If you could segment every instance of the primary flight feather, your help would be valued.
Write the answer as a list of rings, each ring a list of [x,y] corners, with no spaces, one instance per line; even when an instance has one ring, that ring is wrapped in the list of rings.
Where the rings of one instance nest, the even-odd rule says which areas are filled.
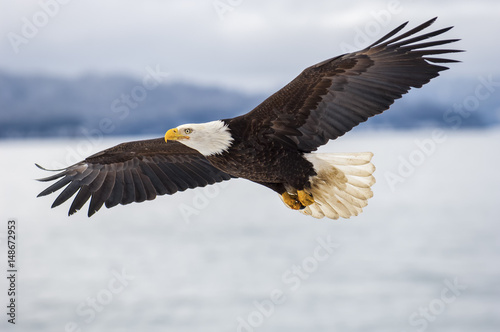
[[[432,48],[457,41],[452,39],[422,42],[449,31],[452,27],[416,35],[434,22],[435,18],[397,36],[407,23],[403,24],[363,50],[331,58],[306,69],[291,82],[268,98],[249,113],[233,118],[197,124],[186,124],[168,130],[163,138],[124,143],[90,156],[84,160],[40,181],[57,181],[38,195],[44,196],[64,188],[51,207],[57,206],[76,195],[69,209],[69,216],[79,210],[90,199],[88,216],[92,215],[104,205],[108,207],[153,199],[158,195],[171,194],[191,188],[201,187],[233,178],[244,178],[265,186],[277,192],[286,206],[317,218],[347,218],[360,213],[372,194],[371,186],[375,181],[372,174],[375,169],[371,161],[372,153],[313,153],[318,147],[344,134],[360,123],[388,109],[392,103],[412,88],[419,88],[448,68],[439,64],[458,61],[435,56],[461,51],[452,49]]]

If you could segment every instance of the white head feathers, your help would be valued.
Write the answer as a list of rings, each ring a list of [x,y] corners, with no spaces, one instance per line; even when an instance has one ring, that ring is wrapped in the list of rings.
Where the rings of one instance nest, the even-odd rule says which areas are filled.
[[[219,154],[227,150],[230,146],[233,140],[230,131],[223,121],[218,120],[210,122],[197,124],[185,124],[177,127],[178,133],[190,137],[187,139],[181,139],[180,142],[191,148],[195,149],[205,156]]]

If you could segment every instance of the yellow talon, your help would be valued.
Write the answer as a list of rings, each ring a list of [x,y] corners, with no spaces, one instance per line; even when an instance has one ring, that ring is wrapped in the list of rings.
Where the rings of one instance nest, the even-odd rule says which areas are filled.
[[[281,196],[284,203],[289,207],[294,210],[299,210],[304,207],[302,205],[297,199],[297,195],[292,195],[287,192],[286,192],[281,195]]]
[[[298,199],[303,206],[308,206],[314,203],[315,203],[313,196],[305,191],[306,190],[297,190],[297,193]]]

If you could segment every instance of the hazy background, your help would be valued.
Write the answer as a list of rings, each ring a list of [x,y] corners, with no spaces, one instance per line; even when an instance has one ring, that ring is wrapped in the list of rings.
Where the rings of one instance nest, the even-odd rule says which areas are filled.
[[[20,34],[24,17],[31,19],[41,8],[38,1],[3,2],[0,20],[2,35],[0,59],[2,69],[17,73],[37,73],[66,76],[74,76],[91,73],[106,74],[132,74],[139,78],[143,77],[145,67],[158,65],[174,78],[255,92],[267,93],[280,87],[307,66],[344,52],[340,45],[366,46],[355,42],[358,31],[372,31],[379,36],[408,20],[415,25],[439,15],[436,27],[456,26],[447,36],[464,39],[460,46],[469,52],[459,56],[466,64],[455,68],[448,76],[455,78],[490,74],[492,69],[496,70],[498,45],[491,39],[500,28],[497,16],[500,9],[500,2],[493,0],[471,1],[315,1],[311,3],[300,1],[193,1],[180,3],[150,0],[142,1],[68,1],[27,43],[19,46],[16,54],[5,35],[10,32]],[[214,5],[233,4],[227,11],[218,13]],[[372,21],[378,22],[379,31],[371,26]]]
[[[496,36],[500,32],[499,1],[228,1],[68,1],[25,1],[0,1],[0,211],[0,267],[6,272],[6,222],[15,217],[18,227],[18,326],[26,331],[198,331],[497,331],[500,290],[498,200],[500,196],[499,154],[500,132],[500,74]],[[362,48],[407,20],[410,28],[439,15],[433,29],[456,26],[442,37],[463,39],[453,46],[468,51],[451,57],[462,60],[422,89],[412,91],[381,116],[377,116],[340,139],[327,145],[322,151],[373,151],[376,168],[374,194],[363,214],[348,221],[316,220],[285,208],[273,192],[244,180],[159,198],[154,201],[102,210],[89,220],[85,210],[67,218],[68,203],[51,211],[54,196],[35,198],[45,185],[33,180],[48,175],[32,165],[36,162],[50,168],[60,168],[122,141],[162,136],[166,130],[181,123],[231,117],[248,111],[310,65],[339,54]],[[338,246],[320,262],[315,254],[319,244],[329,239]],[[0,303],[4,309],[8,299],[6,278],[0,280]],[[283,291],[283,301],[268,307],[272,290]],[[0,326],[12,329],[2,308]],[[116,275],[125,272],[131,278],[117,284]],[[296,266],[309,272],[297,274]]]
[[[69,1],[65,4],[46,0],[40,1],[9,2],[0,13],[0,71],[0,138],[44,137],[67,136],[75,137],[143,134],[159,136],[167,129],[188,122],[201,122],[238,115],[250,110],[309,66],[339,54],[363,48],[404,22],[410,21],[409,27],[413,27],[435,16],[440,16],[431,29],[455,26],[444,38],[462,38],[452,46],[468,52],[450,56],[462,61],[424,89],[414,92],[395,105],[395,111],[377,117],[361,127],[403,128],[433,126],[450,127],[452,121],[446,121],[444,113],[463,103],[474,111],[461,116],[460,128],[484,127],[500,124],[500,94],[489,91],[498,87],[499,75],[496,45],[491,38],[500,28],[497,18],[500,4],[494,1],[469,2],[465,1],[357,1],[353,2],[319,1],[307,4],[299,1],[273,2],[233,0],[193,1],[186,3],[154,1],[123,1],[117,2]],[[464,97],[477,92],[477,85],[492,80],[497,86],[486,86],[487,98],[482,97],[478,105]]]

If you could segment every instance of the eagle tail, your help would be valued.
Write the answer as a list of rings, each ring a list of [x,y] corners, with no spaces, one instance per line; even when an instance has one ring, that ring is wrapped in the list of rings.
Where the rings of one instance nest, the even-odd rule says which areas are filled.
[[[313,197],[315,202],[300,211],[315,218],[320,218],[327,217],[331,219],[346,218],[358,215],[367,204],[367,200],[374,195],[370,187],[375,183],[375,177],[372,175],[375,170],[375,166],[370,162],[373,155],[370,151],[360,153],[311,153],[305,155],[306,159],[310,161],[313,165],[317,174],[310,178],[311,187],[306,189]]]

